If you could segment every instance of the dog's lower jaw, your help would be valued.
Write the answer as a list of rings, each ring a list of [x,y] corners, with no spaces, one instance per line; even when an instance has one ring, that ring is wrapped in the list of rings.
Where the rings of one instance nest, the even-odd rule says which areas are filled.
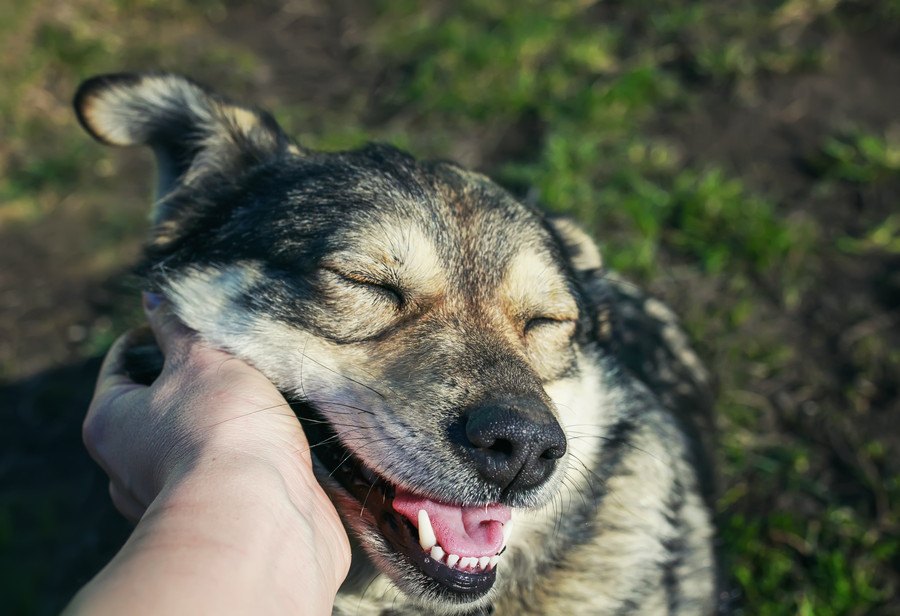
[[[334,479],[320,476],[320,481],[340,514],[348,531],[352,549],[351,569],[335,600],[335,614],[381,614],[389,607],[393,610],[408,606],[410,613],[455,616],[478,613],[495,599],[498,584],[494,584],[482,594],[467,600],[449,597],[434,590],[436,582],[431,579],[405,556],[394,549],[380,533],[374,515]],[[496,575],[502,578],[499,566]]]
[[[546,502],[558,487],[567,464],[565,458],[557,468],[557,472],[540,486],[526,493],[506,496],[502,505],[489,493],[472,500],[471,491],[459,491],[470,496],[435,496],[427,490],[422,492],[402,479],[388,479],[364,462],[357,453],[344,446],[321,412],[305,402],[294,402],[293,406],[313,447],[314,468],[320,483],[332,499],[358,549],[343,595],[364,581],[363,595],[369,594],[387,578],[394,582],[392,604],[400,599],[419,605],[430,613],[465,614],[478,610],[493,601],[498,572],[503,570],[503,553],[511,532],[510,507],[534,506],[536,502]],[[436,526],[423,526],[423,515],[427,523],[430,514]],[[366,553],[364,560],[360,561],[360,552]]]

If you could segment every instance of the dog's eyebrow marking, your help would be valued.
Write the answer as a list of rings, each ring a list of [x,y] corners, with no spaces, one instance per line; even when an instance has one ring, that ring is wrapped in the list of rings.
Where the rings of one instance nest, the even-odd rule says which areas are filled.
[[[573,319],[577,317],[577,305],[571,293],[567,282],[557,267],[549,256],[536,251],[527,250],[519,253],[509,262],[499,287],[498,300],[505,306],[509,315],[514,317],[529,316],[544,316],[562,319]]]
[[[360,270],[374,277],[396,284],[405,291],[418,295],[437,296],[445,289],[447,282],[443,266],[434,243],[418,225],[407,222],[405,224],[383,223],[372,225],[356,231],[345,238],[350,247],[328,257],[322,264]]]

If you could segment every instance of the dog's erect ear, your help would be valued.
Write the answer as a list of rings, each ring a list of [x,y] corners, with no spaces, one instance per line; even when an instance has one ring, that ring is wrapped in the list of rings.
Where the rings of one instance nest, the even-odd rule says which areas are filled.
[[[551,216],[549,221],[561,242],[566,255],[592,305],[595,309],[593,328],[594,335],[599,342],[608,345],[612,340],[614,314],[607,289],[608,285],[604,284],[604,274],[601,254],[596,244],[591,237],[569,218],[560,216]]]
[[[593,273],[602,269],[602,260],[600,252],[595,242],[573,221],[569,218],[561,216],[552,216],[548,220],[562,242],[569,260],[576,272],[583,274]]]
[[[154,150],[158,168],[157,201],[160,206],[154,213],[154,220],[159,223],[166,217],[164,197],[181,186],[193,185],[215,175],[233,174],[242,168],[277,157],[290,149],[296,151],[276,122],[268,113],[236,104],[213,93],[187,78],[170,74],[131,74],[124,73],[97,76],[86,81],[79,87],[73,102],[80,122],[90,134],[103,143],[119,146],[147,145]]]

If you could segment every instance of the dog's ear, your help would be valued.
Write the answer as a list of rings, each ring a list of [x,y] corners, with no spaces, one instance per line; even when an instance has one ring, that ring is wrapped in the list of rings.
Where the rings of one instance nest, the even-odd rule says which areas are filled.
[[[587,233],[580,228],[572,219],[561,216],[551,216],[549,222],[562,242],[567,256],[574,270],[580,275],[589,275],[600,271],[603,265],[601,254],[596,244]]]
[[[161,73],[133,74],[122,73],[97,76],[82,83],[75,96],[74,105],[79,121],[90,134],[102,143],[118,146],[147,145],[153,149],[158,166],[157,205],[153,218],[158,224],[166,218],[165,197],[183,186],[190,186],[214,177],[233,174],[242,168],[274,158],[288,151],[298,152],[269,113],[234,103],[181,76]]]
[[[604,279],[605,274],[601,254],[596,244],[588,234],[569,218],[560,216],[549,217],[549,222],[561,242],[567,258],[594,308],[592,330],[597,340],[603,344],[612,343],[614,315],[612,303]]]

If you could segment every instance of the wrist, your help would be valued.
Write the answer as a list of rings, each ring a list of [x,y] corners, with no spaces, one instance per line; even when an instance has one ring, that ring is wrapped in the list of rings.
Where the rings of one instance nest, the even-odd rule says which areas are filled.
[[[127,542],[111,563],[72,601],[68,613],[103,614],[121,613],[123,604],[134,614],[177,613],[261,614],[274,613],[330,614],[335,595],[349,565],[349,550],[346,537],[331,503],[312,494],[308,503],[298,508],[289,493],[301,486],[286,487],[286,483],[297,479],[286,477],[269,464],[239,455],[223,455],[199,460],[177,480],[169,483],[152,503]]]
[[[298,457],[272,453],[271,448],[256,452],[245,444],[241,450],[227,449],[208,450],[180,473],[177,479],[168,483],[148,509],[147,516],[183,521],[190,533],[204,516],[217,512],[230,532],[222,534],[207,522],[202,534],[212,543],[246,555],[247,550],[265,547],[273,566],[285,569],[286,576],[291,577],[302,570],[307,576],[310,563],[320,569],[322,587],[333,596],[349,570],[350,554],[345,531],[332,504],[316,480],[309,463]]]

